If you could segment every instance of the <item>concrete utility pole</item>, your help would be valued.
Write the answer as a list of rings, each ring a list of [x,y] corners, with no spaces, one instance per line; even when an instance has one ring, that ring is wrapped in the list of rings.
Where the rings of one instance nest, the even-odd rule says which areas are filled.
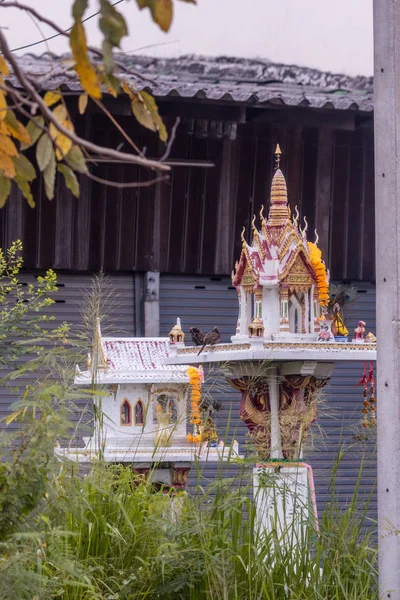
[[[378,510],[380,599],[400,600],[400,535],[391,535],[390,530],[400,528],[400,301],[400,87],[400,0],[374,0],[374,58],[375,156],[375,191],[376,253],[378,376],[377,401],[378,439]]]

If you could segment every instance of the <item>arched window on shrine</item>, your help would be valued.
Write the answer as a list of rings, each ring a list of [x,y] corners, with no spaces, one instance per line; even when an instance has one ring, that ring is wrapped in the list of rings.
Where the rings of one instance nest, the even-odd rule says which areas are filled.
[[[144,425],[144,413],[145,415],[144,407],[142,399],[139,398],[135,405],[134,412],[134,424],[137,425]]]
[[[120,424],[124,426],[132,425],[132,411],[130,402],[125,398],[122,403],[121,405],[120,412]]]
[[[175,397],[167,393],[162,393],[157,398],[157,402],[154,407],[154,422],[156,422],[156,416],[157,404],[159,404],[163,412],[169,414],[170,418],[170,423],[176,423],[178,419],[178,411],[176,399]]]
[[[296,295],[292,294],[289,300],[289,313],[290,333],[302,333],[302,307]]]

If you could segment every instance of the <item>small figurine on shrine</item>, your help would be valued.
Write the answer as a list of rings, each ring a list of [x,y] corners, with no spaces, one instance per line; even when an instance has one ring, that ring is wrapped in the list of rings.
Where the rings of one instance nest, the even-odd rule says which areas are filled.
[[[334,333],[335,337],[345,338],[347,339],[348,334],[348,330],[345,325],[343,318],[341,314],[341,309],[340,305],[337,301],[333,306],[332,310],[333,316],[333,325]]]
[[[318,321],[320,325],[320,332],[319,330],[317,341],[322,342],[327,342],[334,341],[334,337],[332,331],[331,332],[332,323],[333,323],[331,319],[328,319],[324,317],[320,318]]]
[[[357,327],[355,328],[354,333],[354,337],[352,341],[356,343],[364,343],[364,338],[366,322],[360,320]]]

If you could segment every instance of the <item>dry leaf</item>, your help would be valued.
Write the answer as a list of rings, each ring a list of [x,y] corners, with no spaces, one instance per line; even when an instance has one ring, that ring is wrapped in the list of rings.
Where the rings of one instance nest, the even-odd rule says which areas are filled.
[[[153,20],[157,23],[162,30],[166,32],[169,30],[172,21],[173,15],[173,5],[172,0],[137,0],[137,3],[140,9],[147,7],[151,12]]]
[[[59,133],[55,140],[56,146],[56,156],[58,160],[62,160],[63,157],[68,153],[72,146],[72,140],[68,137],[61,133]],[[64,128],[68,129],[73,132],[74,130],[73,124],[67,119],[63,124]]]
[[[8,65],[3,56],[0,56],[0,73],[6,77],[9,75],[9,70]]]
[[[50,107],[60,101],[62,98],[61,94],[56,92],[51,91],[47,91],[44,96],[44,101],[47,106]]]
[[[8,155],[11,156],[16,156],[18,152],[16,147],[10,137],[6,135],[0,134],[0,149]]]
[[[95,70],[88,57],[85,31],[81,22],[76,22],[71,30],[70,37],[70,45],[73,56],[76,62],[75,69],[79,77],[84,90],[90,95],[97,99],[101,98],[101,93],[99,81]]]
[[[1,150],[0,151],[0,168],[4,173],[5,176],[10,178],[14,178],[16,173],[15,165],[12,159],[5,153]]]
[[[6,118],[7,112],[7,104],[5,94],[0,89],[0,120],[4,120]]]
[[[31,139],[30,135],[24,125],[18,121],[13,111],[9,109],[6,113],[5,121],[7,126],[8,132],[16,139],[26,144],[30,145]]]
[[[0,208],[3,208],[5,206],[6,202],[11,190],[11,181],[9,178],[5,177],[3,173],[1,171],[0,174]]]
[[[84,114],[88,103],[88,96],[87,94],[83,94],[79,96],[78,106],[79,108],[79,112],[82,116]]]

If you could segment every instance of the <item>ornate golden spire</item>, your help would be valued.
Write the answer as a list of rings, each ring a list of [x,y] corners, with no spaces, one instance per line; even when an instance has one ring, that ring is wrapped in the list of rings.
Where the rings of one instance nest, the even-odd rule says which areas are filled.
[[[285,177],[279,167],[281,151],[278,143],[275,151],[276,163],[276,170],[272,180],[271,188],[270,203],[269,216],[268,220],[270,225],[283,225],[290,217],[288,206],[287,189]]]

